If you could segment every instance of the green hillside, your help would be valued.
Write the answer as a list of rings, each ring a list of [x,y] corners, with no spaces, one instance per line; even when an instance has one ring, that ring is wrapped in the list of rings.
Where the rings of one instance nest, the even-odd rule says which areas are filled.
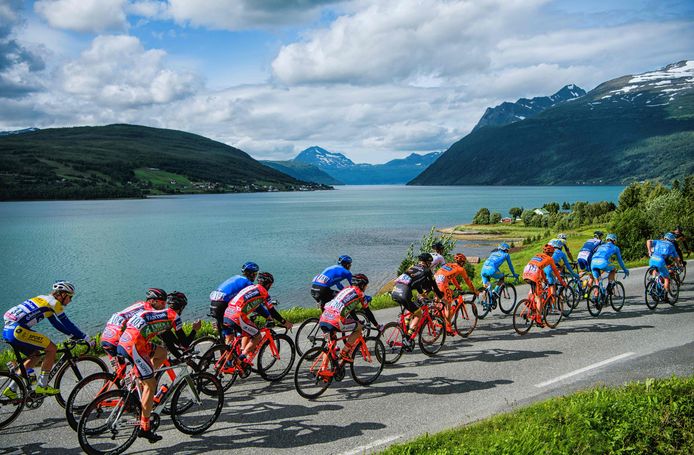
[[[682,72],[682,68],[694,67],[694,62],[681,62],[655,72],[637,76],[627,76],[604,83],[583,97],[546,110],[536,117],[499,127],[489,126],[476,130],[451,146],[436,162],[409,183],[415,185],[497,185],[624,184],[645,179],[653,179],[667,182],[694,173],[694,85],[690,74]]]
[[[242,151],[224,144],[193,134],[180,131],[121,124],[97,127],[58,128],[0,137],[0,200],[41,199],[80,199],[130,197],[143,197],[150,194],[177,193],[273,191],[325,188],[319,185],[305,183],[261,164]]]
[[[261,161],[263,164],[295,178],[303,181],[319,183],[329,185],[342,185],[345,184],[313,165],[292,160],[288,160],[284,161]]]

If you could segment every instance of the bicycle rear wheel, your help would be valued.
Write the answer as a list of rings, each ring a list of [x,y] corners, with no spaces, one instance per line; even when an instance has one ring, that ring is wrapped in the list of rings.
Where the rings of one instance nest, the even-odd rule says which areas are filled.
[[[381,334],[381,338],[385,349],[385,363],[390,365],[398,361],[402,355],[403,351],[403,334],[401,326],[398,322],[390,322],[385,325]]]
[[[562,301],[563,315],[566,317],[570,316],[574,308],[574,303],[576,299],[574,289],[569,285],[572,283],[568,282],[566,287],[562,287],[561,293],[559,295]]]
[[[603,305],[603,296],[599,286],[594,284],[589,290],[588,294],[587,303],[588,310],[592,316],[597,317],[601,312]]]
[[[321,345],[310,349],[302,355],[297,364],[294,377],[295,387],[300,396],[309,399],[314,399],[320,396],[330,385],[337,366],[334,360],[329,357],[327,351],[326,353]]]
[[[669,295],[669,301],[670,305],[674,306],[677,302],[679,297],[680,287],[680,281],[670,280],[670,289],[668,293]]]
[[[183,433],[190,435],[201,434],[217,421],[224,403],[224,392],[218,378],[206,372],[193,373],[187,378],[179,383],[173,393],[171,404],[171,417],[175,427]]]
[[[13,373],[0,371],[0,428],[7,426],[18,417],[24,407],[27,396],[27,392],[24,383],[20,377]]]
[[[323,334],[319,327],[319,318],[310,318],[301,323],[301,324],[297,330],[295,337],[295,346],[297,354],[301,356],[311,348],[321,345],[323,340]]]
[[[658,285],[656,281],[650,281],[647,285],[645,291],[645,302],[647,307],[651,310],[655,310],[659,302],[658,292],[657,287]]]
[[[353,379],[359,384],[365,386],[369,385],[375,381],[380,375],[384,367],[385,353],[385,348],[379,337],[369,337],[364,339],[365,343],[356,347],[353,353],[353,361],[350,366]]]
[[[509,283],[504,283],[503,287],[500,289],[499,298],[499,306],[501,310],[504,314],[510,314],[513,310],[517,300],[517,293],[514,285]]]
[[[219,379],[223,389],[226,393],[233,384],[238,376],[236,372],[230,374],[221,372],[224,366],[220,364],[220,359],[226,352],[230,348],[223,344],[217,344],[208,350],[202,357],[199,363],[202,371],[206,371]]]
[[[466,338],[473,332],[476,327],[478,320],[477,308],[474,302],[464,302],[459,307],[455,315],[453,324],[459,336]]]
[[[274,334],[273,337],[275,345],[277,349],[277,357],[273,353],[269,342],[264,343],[257,356],[258,372],[263,379],[270,381],[278,381],[285,377],[290,371],[295,360],[295,349],[294,344],[290,337],[284,334]]]
[[[208,351],[211,347],[218,343],[219,343],[219,339],[216,337],[210,335],[206,335],[195,340],[190,344],[190,349],[193,349],[201,355]]]
[[[487,288],[481,286],[478,290],[480,296],[479,303],[480,307],[478,311],[478,319],[484,319],[491,310],[493,304],[491,295],[491,291]]]
[[[617,312],[621,311],[626,299],[624,286],[621,282],[615,281],[613,285],[612,290],[609,297],[612,308]]]
[[[115,375],[111,373],[97,372],[86,377],[77,384],[68,397],[65,408],[66,419],[70,427],[75,431],[77,431],[78,422],[85,408],[100,394],[119,387],[114,383]]]
[[[522,299],[515,307],[513,315],[513,329],[520,335],[525,335],[530,329],[534,323],[532,304],[528,299]]]
[[[59,394],[55,396],[56,400],[61,407],[65,408],[66,402],[75,386],[84,378],[94,373],[101,372],[108,372],[108,367],[100,358],[92,356],[80,356],[79,358],[71,359],[64,364],[56,374],[54,383],[56,388],[60,390]]]
[[[650,281],[654,281],[655,277],[652,273],[657,271],[659,270],[655,267],[649,267],[646,271],[644,275],[644,287],[646,287]]]
[[[551,328],[556,328],[562,318],[563,314],[563,298],[553,295],[548,298],[548,299],[543,309],[543,319],[546,325]]]
[[[124,390],[113,390],[100,395],[87,406],[79,421],[77,430],[79,444],[86,453],[91,455],[112,454],[118,454],[123,452],[131,446],[137,437],[137,433],[140,426],[141,405],[137,397]]]
[[[423,353],[429,356],[432,356],[439,352],[443,345],[446,337],[445,322],[441,316],[431,316],[429,320],[420,327],[418,338],[419,342],[419,346]]]

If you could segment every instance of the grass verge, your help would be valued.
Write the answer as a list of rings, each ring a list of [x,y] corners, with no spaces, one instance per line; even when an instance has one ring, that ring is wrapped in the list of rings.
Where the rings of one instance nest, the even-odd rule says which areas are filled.
[[[694,377],[681,378],[673,377],[668,379],[649,379],[643,382],[633,382],[617,388],[600,386],[564,397],[555,398],[459,428],[421,437],[407,443],[392,446],[382,453],[387,455],[414,454],[635,454],[694,454]]]

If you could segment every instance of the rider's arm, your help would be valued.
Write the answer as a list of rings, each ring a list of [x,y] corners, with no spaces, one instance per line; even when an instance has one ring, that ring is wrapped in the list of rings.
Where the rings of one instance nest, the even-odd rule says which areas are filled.
[[[624,264],[621,254],[621,252],[619,248],[616,248],[615,253],[616,255],[620,266],[625,273],[628,273],[628,270]]]
[[[647,251],[647,255],[650,257],[652,254],[653,247],[652,246],[653,241],[650,238],[646,243]]]
[[[564,243],[564,249],[566,250],[566,254],[572,263],[574,260],[574,259],[570,249],[568,245],[568,243]],[[570,265],[569,266],[570,268]]]
[[[517,275],[515,271],[512,263],[510,258],[510,254],[507,253],[505,259],[508,264],[510,270],[512,275]]]
[[[65,313],[58,313],[48,317],[49,322],[53,325],[54,329],[55,328],[64,334],[72,337],[78,339],[84,339],[88,336],[71,322]]]
[[[465,282],[468,287],[474,294],[475,290],[475,287],[464,268],[463,270],[463,274],[462,275]]]
[[[273,307],[269,307],[268,310],[271,317],[278,322],[283,325],[286,324],[286,321],[278,311]]]
[[[363,306],[363,311],[369,321],[376,327],[380,326],[379,325],[372,311],[368,306]]]
[[[430,270],[427,275],[428,285],[428,286],[435,294],[438,298],[443,298],[444,296],[443,292],[439,290],[439,289],[433,277],[433,275]]]
[[[167,330],[159,335],[159,336],[166,346],[168,352],[176,358],[180,358],[182,354],[178,347],[188,346],[180,343],[180,338],[178,334],[174,334],[172,330]]]
[[[553,259],[552,260],[550,256],[549,264],[555,276],[559,282],[563,285],[565,285],[565,283],[563,279],[560,274],[560,272]]]

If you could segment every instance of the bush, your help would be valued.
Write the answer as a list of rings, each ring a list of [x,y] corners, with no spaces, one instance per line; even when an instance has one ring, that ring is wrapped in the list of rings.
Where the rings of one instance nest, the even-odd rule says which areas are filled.
[[[501,213],[497,212],[493,212],[490,217],[490,224],[498,224],[501,220],[502,216]]]
[[[480,208],[476,214],[473,219],[473,224],[483,225],[487,225],[490,224],[490,214],[489,209],[485,208]]]
[[[440,237],[438,237],[434,226],[433,225],[428,234],[424,235],[420,243],[419,251],[415,255],[415,245],[413,242],[408,249],[404,258],[398,268],[397,275],[403,274],[406,270],[417,262],[416,257],[421,253],[433,251],[433,244],[439,241],[443,243],[444,247],[444,256],[447,262],[451,262],[453,259],[452,252],[456,242],[450,234],[445,234]]]

